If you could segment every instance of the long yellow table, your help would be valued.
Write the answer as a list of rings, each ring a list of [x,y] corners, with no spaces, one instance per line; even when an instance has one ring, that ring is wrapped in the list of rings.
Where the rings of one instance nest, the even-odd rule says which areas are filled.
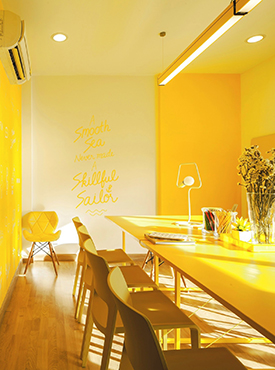
[[[174,222],[185,218],[178,216],[146,216],[142,217],[128,216],[106,216],[106,218],[113,222],[122,229],[124,243],[125,241],[125,233],[128,233],[138,240],[142,246],[152,251],[154,255],[169,263],[177,273],[176,284],[179,288],[179,274],[182,274],[249,324],[275,344],[275,253],[254,253],[242,250],[230,244],[224,243],[211,237],[204,237],[199,230],[194,229],[193,236],[196,241],[196,245],[155,245],[151,243],[144,237],[145,233],[154,231],[188,233],[193,231],[176,226]]]

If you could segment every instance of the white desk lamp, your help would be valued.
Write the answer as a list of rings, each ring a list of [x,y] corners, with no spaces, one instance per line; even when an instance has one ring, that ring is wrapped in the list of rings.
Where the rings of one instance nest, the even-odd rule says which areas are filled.
[[[197,189],[201,188],[202,184],[201,178],[199,172],[197,164],[193,162],[189,163],[184,163],[179,165],[177,180],[176,186],[180,188],[183,188],[187,186],[189,187],[188,192],[188,221],[186,222],[177,222],[178,225],[181,225],[191,227],[195,227],[193,226],[199,227],[203,225],[200,223],[195,222],[191,222],[191,201],[190,194],[192,189]],[[185,177],[181,176],[183,166],[185,166],[189,167],[188,169],[188,173],[194,172],[197,175],[198,185],[192,186],[196,183],[194,177],[189,175]],[[183,180],[180,179],[183,178]]]

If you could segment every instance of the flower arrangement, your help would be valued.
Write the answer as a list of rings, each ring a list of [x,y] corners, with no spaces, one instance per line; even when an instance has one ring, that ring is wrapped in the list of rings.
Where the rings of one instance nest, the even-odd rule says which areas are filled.
[[[249,213],[249,217],[251,225],[251,229],[253,234],[253,242],[260,243],[270,243],[274,235],[272,228],[274,223],[275,207],[275,148],[271,149],[268,153],[272,153],[269,159],[264,159],[259,150],[257,144],[248,148],[246,148],[243,154],[239,158],[238,173],[242,178],[244,183],[238,183],[246,188],[247,194]]]
[[[242,178],[245,184],[239,183],[239,185],[245,186],[247,192],[260,193],[270,193],[275,191],[275,149],[273,148],[267,153],[271,153],[271,157],[268,159],[264,159],[261,154],[259,150],[257,145],[255,145],[245,149],[244,153],[239,157],[238,173]]]

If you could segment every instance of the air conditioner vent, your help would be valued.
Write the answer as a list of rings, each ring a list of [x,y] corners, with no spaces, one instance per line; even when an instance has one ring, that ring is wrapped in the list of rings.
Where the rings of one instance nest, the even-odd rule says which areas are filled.
[[[18,80],[24,80],[25,78],[22,62],[18,49],[18,47],[12,48],[14,49],[9,50],[10,57]]]
[[[31,70],[30,61],[26,39],[26,34],[24,21],[21,21],[20,17],[10,11],[0,10],[0,59],[6,72],[11,84],[21,84],[30,79],[31,75]]]

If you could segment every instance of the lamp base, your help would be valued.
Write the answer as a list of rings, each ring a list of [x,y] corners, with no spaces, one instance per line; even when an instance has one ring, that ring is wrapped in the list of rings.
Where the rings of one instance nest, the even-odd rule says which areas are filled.
[[[192,227],[202,228],[203,226],[204,225],[198,222],[188,221],[176,221],[178,222],[174,222],[174,224],[180,227],[181,227],[194,228]]]

